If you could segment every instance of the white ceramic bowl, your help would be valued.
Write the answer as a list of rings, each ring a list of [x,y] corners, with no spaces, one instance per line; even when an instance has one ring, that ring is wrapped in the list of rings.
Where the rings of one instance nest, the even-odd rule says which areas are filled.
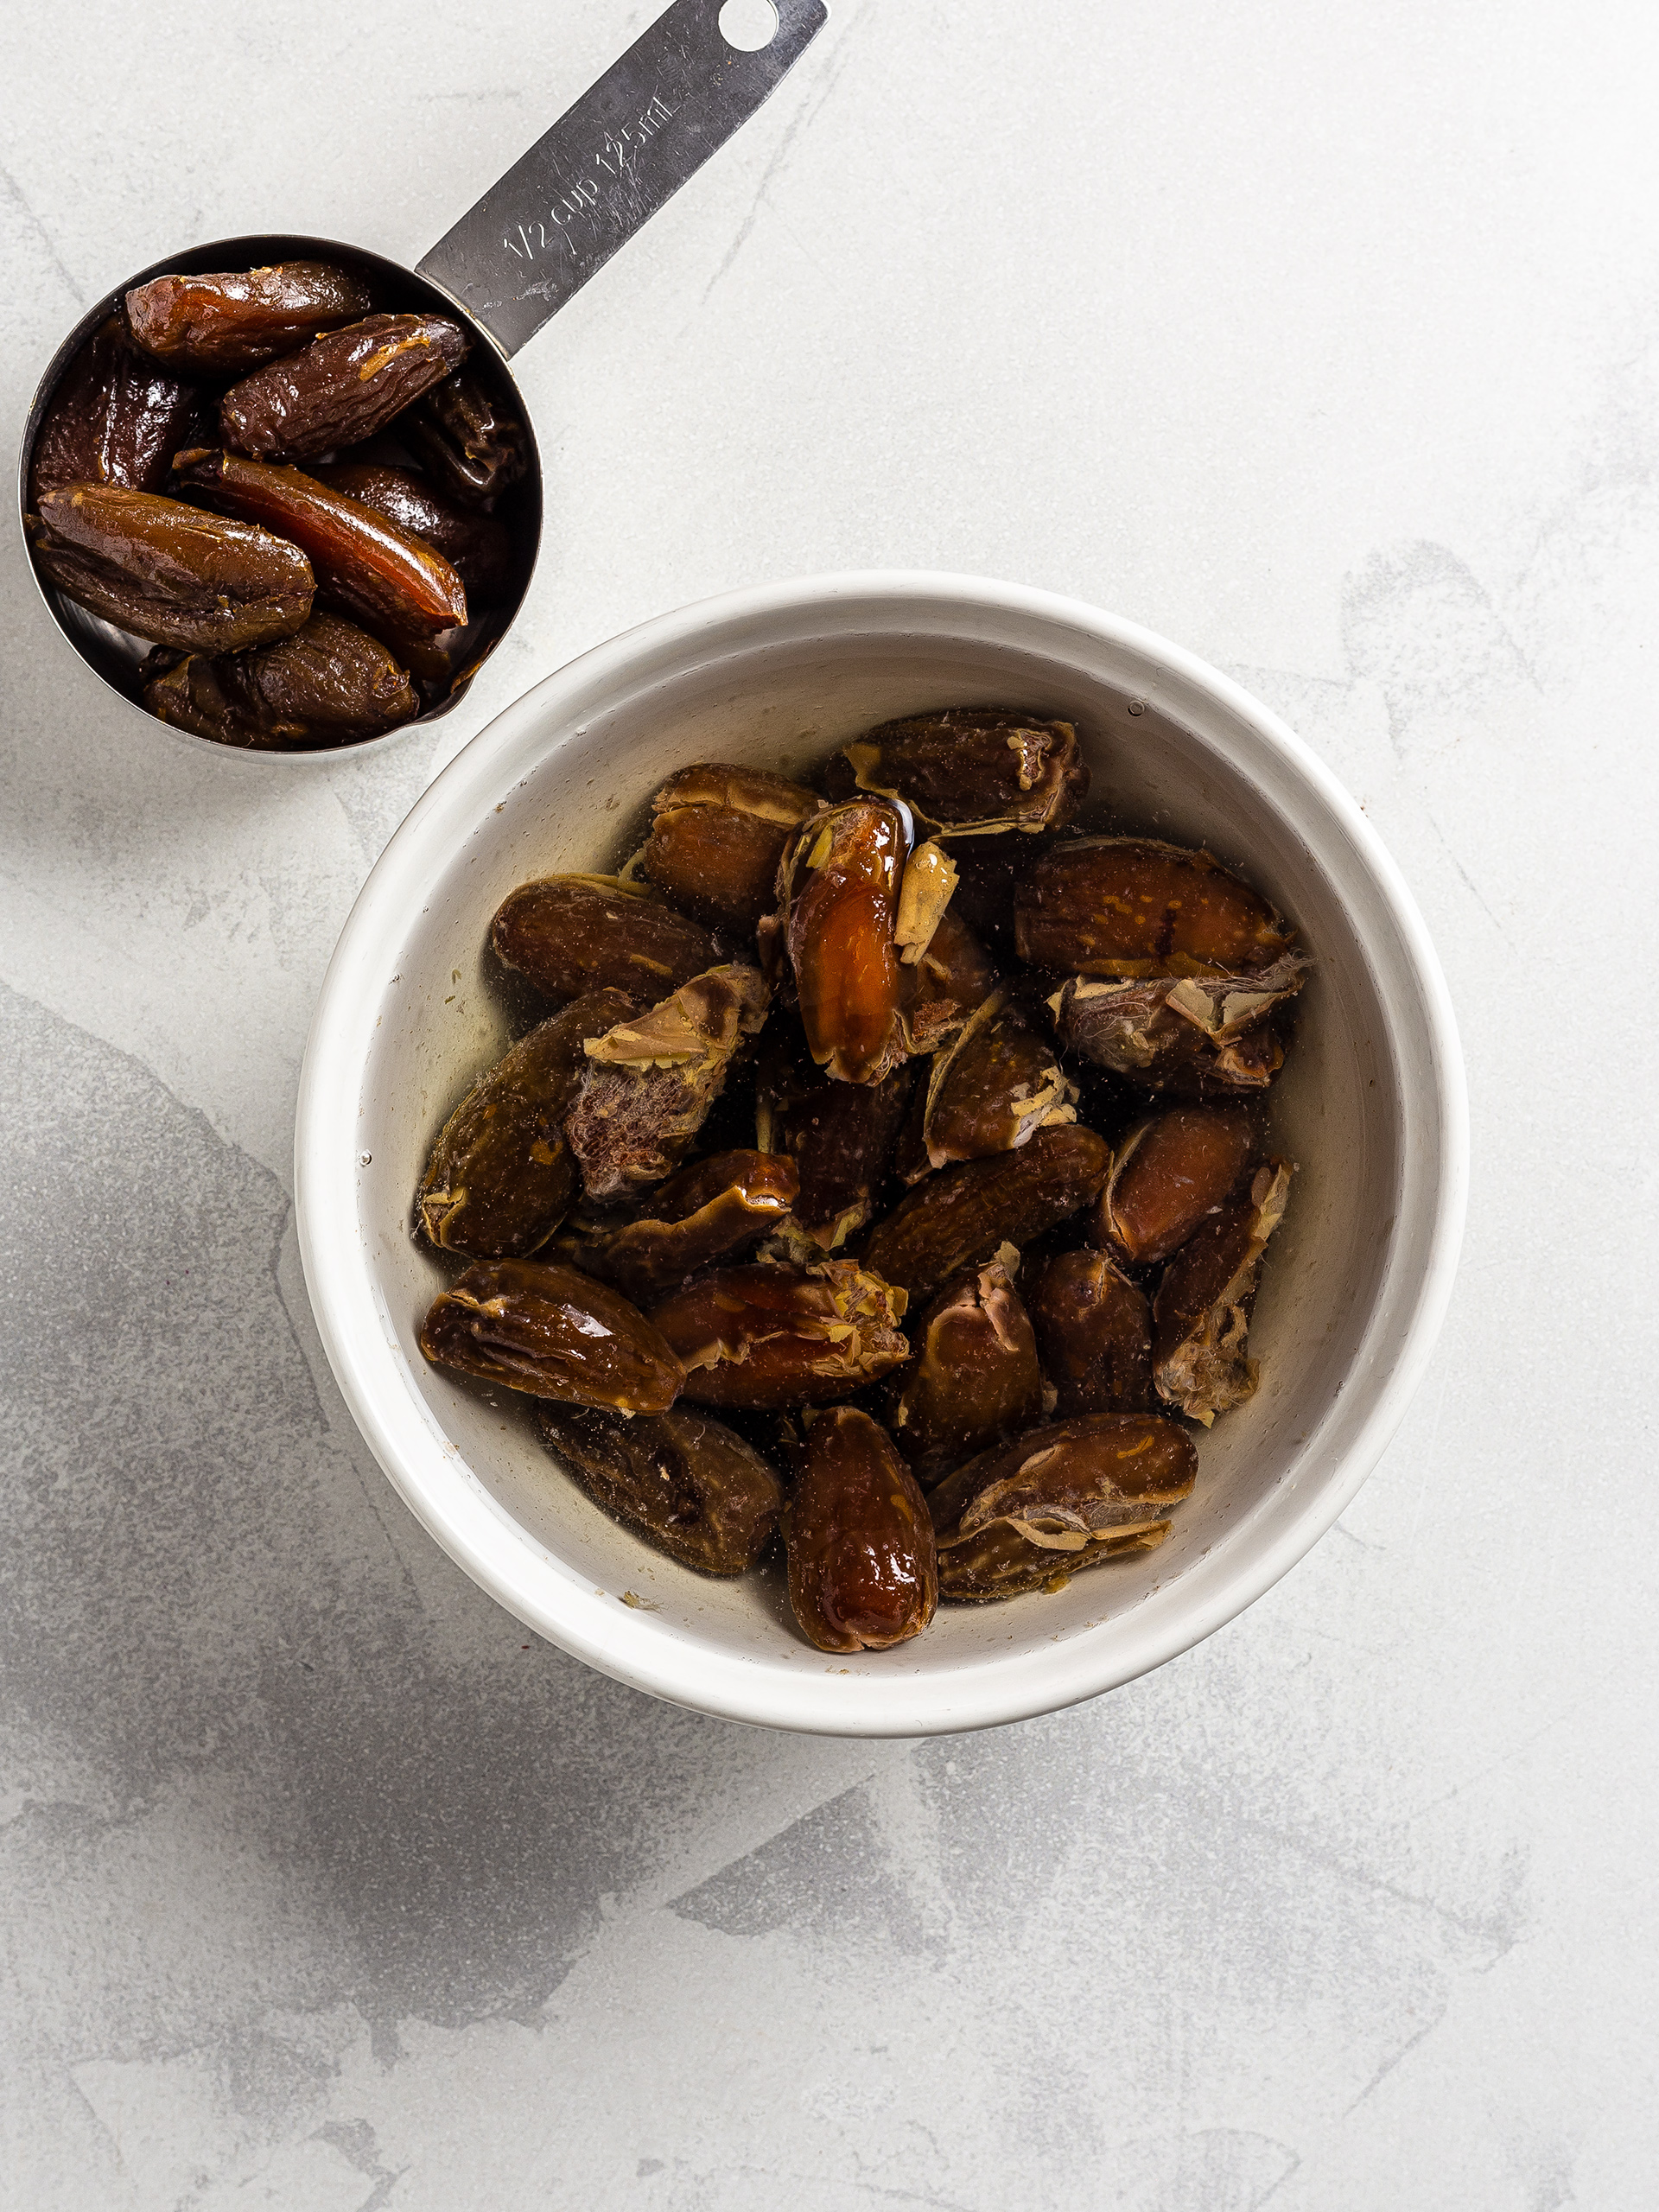
[[[1299,1559],[1344,1508],[1391,1437],[1428,1357],[1453,1279],[1466,1190],[1466,1103],[1453,1019],[1434,953],[1402,878],[1351,800],[1296,737],[1236,685],[1176,646],[1084,604],[976,578],[880,572],[815,579],[735,593],[651,621],[550,676],[474,739],[418,802],[375,868],[346,925],[324,984],[302,1072],[296,1141],[297,1209],[305,1270],[324,1344],[346,1402],[392,1483],[449,1554],[523,1622],[610,1675],[683,1705],[751,1722],[840,1734],[899,1735],[965,1730],[1046,1712],[1117,1686],[1184,1649],[1238,1613]],[[1077,1576],[1063,1592],[988,1607],[944,1608],[922,1638],[845,1663],[806,1646],[791,1623],[779,1571],[727,1584],[675,1567],[608,1520],[538,1447],[523,1407],[489,1403],[422,1360],[416,1330],[444,1274],[411,1231],[411,1197],[435,1132],[508,1034],[485,969],[489,918],[515,883],[550,872],[613,867],[635,844],[651,793],[672,769],[723,758],[795,774],[874,722],[931,707],[977,701],[1013,702],[1077,723],[1095,775],[1091,805],[1235,863],[1299,925],[1319,964],[1276,1103],[1278,1141],[1300,1165],[1286,1222],[1271,1249],[1251,1335],[1263,1372],[1259,1395],[1200,1440],[1200,1478],[1160,1551]]]

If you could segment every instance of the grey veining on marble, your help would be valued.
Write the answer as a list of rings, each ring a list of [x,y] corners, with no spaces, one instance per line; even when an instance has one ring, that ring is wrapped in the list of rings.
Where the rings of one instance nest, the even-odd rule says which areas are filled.
[[[875,2207],[1116,2212],[1537,2212],[1647,2204],[1659,2151],[1656,1744],[1659,1465],[1645,1384],[1656,1344],[1655,1058],[1646,960],[1659,798],[1659,31],[1636,4],[1232,10],[1203,0],[1136,11],[834,0],[832,23],[766,110],[518,359],[548,465],[549,539],[526,613],[458,715],[378,757],[268,775],[149,736],[68,657],[1,530],[0,1077],[8,1166],[1,1291],[0,2176],[19,2212],[853,2212]],[[296,1262],[288,1157],[298,1058],[328,950],[365,871],[435,766],[537,675],[650,613],[746,580],[860,564],[979,569],[1079,594],[1182,639],[1280,709],[1359,797],[1405,869],[1440,947],[1465,1029],[1477,1151],[1464,1275],[1433,1371],[1385,1463],[1332,1535],[1261,1605],[1194,1653],[1106,1700],[1018,1729],[918,1745],[828,1744],[723,1726],[635,1696],[526,1637],[435,1550],[372,1465],[321,1363]],[[261,228],[347,236],[410,262],[649,20],[650,5],[272,7],[248,12],[66,3],[13,11],[0,194],[0,380],[14,432],[40,365],[86,299],[175,243]]]

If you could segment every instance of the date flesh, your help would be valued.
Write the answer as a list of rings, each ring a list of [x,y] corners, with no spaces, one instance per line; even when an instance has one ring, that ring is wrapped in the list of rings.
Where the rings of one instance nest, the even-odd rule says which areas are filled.
[[[939,1594],[932,1524],[921,1491],[883,1430],[866,1413],[840,1406],[817,1416],[807,1433],[804,1464],[785,1503],[783,1518],[790,1599],[803,1635],[820,1650],[844,1653],[889,1649],[919,1634],[933,1618]]]
[[[889,1384],[885,1400],[887,1428],[924,1488],[991,1446],[1039,1421],[1044,1412],[1043,1381],[1032,1322],[1001,1262],[994,1261],[953,1278],[933,1299],[908,1333],[915,1348],[914,1362]]]
[[[1071,1090],[1058,1063],[1052,1046],[1002,991],[993,994],[933,1062],[900,1170],[906,1182],[948,1165],[1019,1148],[1043,1127],[1075,1120]]]
[[[125,295],[125,315],[133,339],[147,353],[178,370],[215,376],[237,376],[300,347],[322,333],[366,315],[372,304],[369,287],[346,270],[321,262],[296,261],[245,271],[160,276]]]
[[[1019,1150],[949,1167],[926,1176],[866,1240],[863,1263],[872,1271],[915,1296],[926,1296],[958,1269],[994,1256],[1004,1242],[1018,1249],[1085,1205],[1100,1189],[1109,1166],[1109,1149],[1096,1133],[1075,1125],[1042,1129]]]
[[[316,339],[301,351],[274,360],[233,385],[219,403],[219,432],[225,447],[258,458],[302,461],[369,439],[458,365],[469,350],[469,340],[459,323],[434,314],[373,315]]]
[[[643,1305],[652,1301],[703,1268],[735,1257],[787,1217],[798,1192],[798,1178],[792,1160],[753,1150],[733,1150],[698,1161],[673,1175],[652,1194],[646,1216],[590,1240],[579,1252],[580,1263]]]
[[[1072,725],[1000,709],[957,709],[888,722],[846,747],[832,765],[830,788],[837,798],[855,789],[902,799],[945,837],[1016,830],[1030,832],[1057,828],[1073,819],[1088,792],[1090,779]]]
[[[527,883],[512,892],[492,919],[491,941],[497,956],[550,998],[569,998],[606,987],[625,990],[636,1001],[655,1001],[717,964],[721,957],[715,939],[697,925],[614,878],[563,874]]]
[[[37,433],[29,468],[29,505],[36,509],[44,493],[92,482],[153,493],[163,489],[173,451],[188,440],[200,416],[202,397],[194,389],[134,352],[117,316],[106,320],[74,356],[54,392]]]
[[[1280,1011],[1300,992],[1311,963],[1293,952],[1258,973],[1198,979],[1165,975],[1141,981],[1092,981],[1080,976],[1065,983],[1049,1001],[1062,1045],[1141,1087],[1176,1096],[1199,1099],[1245,1095],[1265,1089],[1282,1066],[1285,1052]]]
[[[1190,1496],[1196,1477],[1196,1454],[1189,1435],[1166,1417],[1135,1414],[1101,1414],[1055,1423],[983,1454],[941,1484],[928,1498],[938,1538],[941,1598],[948,1602],[984,1602],[1060,1586],[1071,1576],[1116,1557],[1154,1548],[1169,1533],[1166,1509]]]
[[[1089,976],[1200,976],[1250,973],[1266,968],[1290,949],[1294,932],[1268,903],[1207,854],[1143,838],[1086,837],[1061,842],[1045,853],[1020,887],[1015,903],[1015,938],[1020,957],[1029,963]]]
[[[569,1211],[579,1182],[578,1165],[563,1135],[562,1120],[577,1096],[588,1069],[583,1044],[602,1034],[632,1010],[623,994],[607,990],[576,1000],[520,1039],[482,1076],[445,1123],[430,1156],[416,1200],[421,1225],[434,1245],[476,1258],[530,1256],[545,1243]]]
[[[511,595],[518,571],[510,534],[499,518],[455,505],[413,472],[385,463],[355,461],[317,465],[312,474],[330,490],[373,511],[407,536],[425,544],[448,563],[461,580],[470,609],[496,607]]]
[[[1056,1392],[1055,1411],[1063,1418],[1098,1413],[1141,1411],[1151,1405],[1152,1348],[1150,1306],[1145,1295],[1103,1251],[1083,1249],[1051,1256],[1033,1268],[1026,1297],[1045,1372]]]
[[[1111,1172],[1090,1219],[1090,1240],[1127,1266],[1153,1266],[1169,1259],[1227,1199],[1246,1168],[1255,1146],[1254,1125],[1242,1108],[1176,1107],[1139,1123],[1115,1153]]]
[[[705,1414],[683,1408],[651,1417],[541,1402],[534,1410],[541,1440],[602,1510],[671,1559],[702,1573],[726,1577],[743,1573],[756,1566],[776,1533],[783,1493],[776,1476],[759,1453],[730,1430]]]
[[[825,1251],[837,1249],[870,1220],[875,1192],[886,1176],[912,1087],[913,1072],[907,1065],[896,1068],[878,1084],[865,1086],[836,1082],[813,1064],[797,1025],[779,1020],[763,1046],[756,1080],[756,1134],[762,1152],[788,1154],[798,1173],[798,1192],[793,1210],[795,1221]]]
[[[865,1085],[878,1083],[906,1054],[900,1017],[901,972],[893,938],[906,846],[904,827],[895,809],[884,802],[860,802],[834,808],[808,820],[792,836],[779,873],[785,894],[779,919],[799,998],[800,1012],[812,1058],[836,1079]]]
[[[905,1294],[848,1261],[827,1261],[805,1267],[763,1262],[712,1271],[652,1308],[652,1318],[687,1370],[686,1396],[702,1404],[780,1411],[844,1399],[907,1359],[910,1348],[898,1325],[906,1311]]]
[[[405,431],[429,469],[454,496],[479,505],[493,499],[524,474],[529,458],[529,442],[524,425],[498,404],[477,375],[466,371],[437,383],[399,430]]]
[[[663,1414],[671,1408],[685,1377],[681,1363],[658,1330],[615,1289],[570,1267],[534,1260],[496,1260],[475,1263],[434,1300],[420,1332],[420,1348],[428,1360],[524,1394],[636,1414]]]
[[[726,764],[702,764],[677,772],[655,795],[652,834],[641,856],[641,871],[677,908],[709,926],[748,938],[776,904],[778,869],[791,831],[823,804],[815,793],[778,777]]]
[[[201,512],[179,501],[109,485],[83,484],[41,494],[30,533],[33,555],[42,573],[69,597],[139,638],[189,652],[221,652],[265,645],[297,630],[310,613],[315,583],[310,564],[298,547],[257,526]]]
[[[1258,1365],[1247,1353],[1248,1332],[1264,1248],[1284,1215],[1293,1167],[1276,1159],[1259,1167],[1247,1195],[1211,1219],[1179,1251],[1164,1271],[1153,1305],[1154,1379],[1159,1396],[1208,1428],[1217,1416],[1252,1397],[1258,1385]]]
[[[315,611],[298,630],[269,645],[227,655],[190,654],[181,660],[168,648],[158,648],[141,670],[145,706],[160,720],[199,736],[254,750],[320,749],[382,734],[414,716],[420,703],[405,671],[378,640],[331,613]]]

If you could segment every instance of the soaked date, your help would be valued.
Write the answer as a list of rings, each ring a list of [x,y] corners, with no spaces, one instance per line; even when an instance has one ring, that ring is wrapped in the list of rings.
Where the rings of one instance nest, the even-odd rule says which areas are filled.
[[[1086,976],[1201,976],[1251,973],[1268,967],[1291,949],[1294,932],[1265,900],[1203,850],[1182,849],[1150,839],[1093,836],[1059,842],[1043,855],[1020,887],[1015,901],[1015,938],[1020,957],[1029,963]]]
[[[642,872],[676,907],[711,928],[748,938],[776,905],[778,869],[792,830],[823,804],[815,792],[777,777],[727,764],[702,764],[679,771],[655,795],[652,834],[639,861]]]
[[[1102,1250],[1080,1249],[1047,1257],[1033,1269],[1026,1296],[1045,1371],[1056,1393],[1055,1409],[1064,1419],[1093,1413],[1144,1411],[1152,1402],[1152,1345],[1150,1310],[1146,1295]]]
[[[775,1472],[749,1445],[711,1416],[687,1408],[631,1419],[615,1412],[543,1401],[534,1410],[540,1439],[602,1510],[671,1559],[704,1573],[731,1577],[757,1566],[776,1534],[783,1493]]]
[[[840,1406],[817,1416],[806,1434],[804,1464],[784,1503],[783,1520],[790,1597],[800,1630],[818,1649],[843,1653],[889,1649],[921,1633],[933,1617],[939,1596],[933,1527],[921,1491],[883,1430],[866,1413]]]
[[[470,348],[461,326],[446,316],[425,314],[370,315],[254,372],[230,388],[219,404],[221,443],[237,452],[267,460],[303,461],[368,439],[458,366]]]
[[[1000,709],[952,709],[884,724],[844,748],[831,765],[830,788],[836,798],[858,791],[902,799],[944,836],[961,837],[1013,830],[1032,832],[1056,829],[1072,819],[1087,795],[1090,779],[1072,724]]]
[[[685,1370],[659,1331],[620,1293],[571,1267],[533,1260],[492,1260],[474,1264],[433,1301],[419,1334],[420,1348],[428,1360],[520,1393],[633,1414],[665,1414],[679,1394]]]
[[[936,1482],[976,1454],[1040,1421],[1044,1412],[1044,1388],[1032,1322],[1002,1263],[994,1261],[956,1276],[936,1295],[908,1332],[916,1351],[912,1363],[890,1382],[884,1402],[887,1428],[924,1487]]]
[[[125,318],[133,339],[144,352],[180,372],[219,377],[238,376],[304,345],[321,334],[366,315],[372,303],[369,289],[360,279],[337,266],[313,261],[295,261],[245,271],[163,276],[126,293]]]
[[[783,1155],[740,1148],[715,1155],[682,1169],[652,1193],[645,1217],[593,1236],[578,1248],[579,1264],[613,1282],[637,1303],[648,1304],[704,1268],[734,1258],[776,1228],[789,1215],[799,1192],[799,1179],[793,1160]]]
[[[198,391],[134,351],[118,316],[104,322],[76,354],[52,396],[36,436],[29,471],[29,505],[36,509],[43,493],[79,484],[100,484],[152,493],[164,489],[172,454],[198,427],[203,404]]]
[[[1207,1222],[1170,1262],[1159,1285],[1153,1304],[1154,1378],[1159,1397],[1208,1428],[1216,1417],[1251,1398],[1258,1387],[1259,1364],[1247,1354],[1248,1333],[1264,1249],[1283,1217],[1294,1169],[1289,1162],[1275,1159],[1258,1168],[1247,1193]]]
[[[854,802],[811,817],[792,836],[779,873],[784,895],[779,923],[798,988],[800,1012],[812,1058],[836,1081],[874,1084],[906,1056],[900,1013],[901,984],[895,930],[906,849],[906,830],[895,809],[883,802]]]
[[[714,1270],[652,1308],[652,1318],[687,1370],[686,1395],[696,1402],[780,1411],[842,1400],[906,1360],[910,1348],[899,1326],[906,1308],[905,1294],[848,1261],[828,1261],[805,1266],[769,1262]]]
[[[510,893],[493,918],[490,939],[497,956],[550,998],[569,998],[598,988],[621,988],[637,1001],[652,1002],[719,963],[721,954],[714,936],[641,890],[610,877],[558,875],[524,884]]]
[[[1229,1198],[1255,1149],[1255,1129],[1249,1114],[1239,1107],[1176,1107],[1140,1122],[1116,1149],[1109,1179],[1090,1216],[1090,1240],[1127,1266],[1154,1266],[1169,1259]]]
[[[1018,1249],[1087,1204],[1103,1185],[1111,1160],[1108,1145],[1092,1131],[1071,1125],[1042,1129],[1018,1151],[950,1166],[923,1178],[895,1211],[873,1230],[864,1243],[864,1265],[915,1296],[926,1296],[960,1268],[994,1256],[1005,1242]]]
[[[219,742],[254,750],[320,749],[379,734],[411,719],[421,704],[405,671],[378,640],[329,613],[316,610],[294,633],[264,647],[232,653],[180,655],[159,646],[140,671],[145,705],[152,714],[170,725]]]

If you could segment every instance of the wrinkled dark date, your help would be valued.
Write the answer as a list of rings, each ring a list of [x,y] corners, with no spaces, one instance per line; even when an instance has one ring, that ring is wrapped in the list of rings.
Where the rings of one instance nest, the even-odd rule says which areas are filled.
[[[153,493],[163,489],[172,454],[196,428],[203,404],[197,391],[132,351],[118,317],[110,317],[73,359],[53,395],[36,435],[30,464],[29,504],[36,509],[43,493],[78,484],[102,484]]]
[[[509,894],[493,919],[490,940],[498,956],[551,998],[569,998],[591,989],[614,988],[626,991],[636,1001],[653,1001],[718,963],[721,955],[714,937],[682,915],[610,878],[565,875],[525,883]]]
[[[780,1411],[846,1398],[907,1359],[910,1348],[898,1325],[905,1312],[905,1294],[849,1262],[830,1261],[804,1267],[762,1262],[713,1271],[653,1307],[651,1316],[687,1369],[686,1395],[696,1402]]]
[[[780,922],[798,994],[800,1012],[812,1058],[836,1080],[864,1084],[878,1083],[906,1054],[900,1016],[901,971],[895,945],[895,927],[907,844],[898,811],[884,802],[854,802],[811,817],[793,835],[780,871],[784,896]]]
[[[530,1033],[482,1076],[448,1120],[429,1159],[416,1201],[422,1227],[435,1245],[475,1257],[527,1257],[541,1247],[563,1221],[576,1194],[578,1166],[563,1135],[562,1120],[578,1094],[588,1065],[582,1048],[588,1039],[601,1035],[631,1011],[624,995],[607,990],[580,998]]]
[[[220,402],[219,430],[224,446],[254,457],[302,461],[370,438],[459,365],[470,347],[461,327],[448,318],[429,314],[373,315],[317,339],[299,352],[272,361],[232,386]]]
[[[1041,856],[1015,894],[1015,937],[1020,957],[1039,966],[1091,976],[1198,976],[1248,973],[1266,968],[1291,948],[1294,933],[1263,899],[1205,853],[1140,838],[1084,837],[1058,842]]]
[[[857,790],[901,798],[947,836],[1017,829],[1028,832],[1057,828],[1072,819],[1087,794],[1090,779],[1072,725],[999,709],[960,709],[890,722],[844,748],[830,766],[831,795],[841,798]]]
[[[1143,1088],[1179,1097],[1204,1098],[1243,1096],[1265,1089],[1284,1063],[1283,1011],[1300,989],[1311,963],[1293,952],[1256,974],[1205,978],[1162,976],[1133,981],[1092,981],[1081,976],[1067,982],[1048,1001],[1062,1045]]]
[[[477,376],[466,371],[438,383],[400,429],[406,431],[433,474],[456,497],[474,504],[493,500],[524,475],[528,466],[529,443],[524,425],[499,406]]]
[[[635,1301],[647,1304],[704,1268],[736,1256],[787,1217],[798,1192],[798,1178],[791,1159],[751,1150],[733,1150],[699,1161],[672,1176],[651,1195],[645,1217],[594,1238],[578,1251],[579,1264],[613,1282]]]
[[[662,1414],[672,1406],[684,1378],[681,1363],[658,1330],[613,1288],[569,1266],[532,1260],[497,1260],[475,1263],[432,1303],[420,1332],[420,1348],[427,1359],[521,1393],[635,1414]]]
[[[174,463],[174,482],[242,520],[260,524],[299,545],[311,563],[319,591],[339,611],[383,634],[389,645],[403,633],[432,636],[467,622],[466,594],[457,574],[439,554],[367,506],[330,488],[299,470],[217,450],[181,453]]]
[[[1097,1413],[1141,1411],[1151,1405],[1152,1353],[1150,1309],[1146,1296],[1103,1251],[1083,1249],[1052,1256],[1034,1267],[1027,1287],[1027,1302],[1046,1374],[1056,1390],[1056,1411],[1063,1418]]]
[[[901,1154],[899,1170],[908,1182],[931,1170],[1016,1148],[1042,1126],[1073,1121],[1072,1092],[1058,1063],[1052,1046],[1003,992],[990,996],[932,1064]]]
[[[368,286],[344,270],[322,263],[297,261],[238,272],[162,276],[126,294],[125,317],[134,340],[145,352],[179,371],[217,376],[238,376],[305,344],[324,332],[366,315],[372,303]]]
[[[310,564],[298,547],[254,525],[201,512],[178,501],[111,486],[86,484],[41,494],[30,532],[33,555],[41,571],[71,598],[138,637],[186,651],[232,652],[267,644],[298,629],[310,613],[315,584]]]
[[[428,481],[406,470],[383,462],[351,461],[318,465],[314,476],[329,489],[369,508],[410,537],[423,543],[448,563],[463,582],[469,609],[496,607],[510,596],[517,579],[517,563],[507,527],[495,517],[463,508],[442,496]]]
[[[983,1602],[1061,1586],[1075,1573],[1116,1557],[1154,1548],[1169,1533],[1166,1509],[1190,1495],[1196,1476],[1196,1453],[1189,1436],[1173,1421],[1155,1415],[1104,1414],[1059,1422],[984,1453],[942,1483],[928,1498],[937,1534],[941,1598],[950,1602]]]
[[[869,1221],[875,1193],[886,1175],[914,1080],[913,1070],[901,1065],[873,1087],[836,1083],[813,1064],[797,1025],[779,1019],[763,1043],[756,1078],[756,1133],[762,1151],[788,1154],[798,1170],[799,1189],[793,1210],[796,1220],[825,1250],[836,1249]]]
[[[1249,1115],[1241,1108],[1180,1106],[1141,1122],[1115,1151],[1111,1173],[1090,1217],[1090,1240],[1128,1266],[1153,1266],[1170,1258],[1226,1200],[1243,1173],[1255,1147],[1255,1129]]]
[[[322,748],[379,734],[414,716],[420,704],[404,671],[378,640],[331,613],[315,611],[300,629],[269,645],[238,653],[178,657],[170,648],[158,647],[140,671],[145,704],[162,721],[215,741],[260,751]]]
[[[916,1352],[912,1363],[890,1382],[884,1402],[887,1429],[924,1487],[934,1482],[987,1447],[1040,1421],[1044,1409],[1043,1380],[1031,1320],[1002,1264],[995,1261],[953,1278],[934,1298],[908,1332]]]
[[[1165,1271],[1154,1300],[1154,1370],[1159,1396],[1204,1426],[1253,1395],[1258,1382],[1258,1363],[1248,1357],[1247,1338],[1263,1249],[1283,1217],[1294,1168],[1276,1159],[1258,1168],[1246,1196],[1224,1207],[1179,1249]]]
[[[618,1413],[542,1402],[535,1409],[536,1425],[543,1442],[602,1509],[667,1556],[702,1573],[726,1576],[744,1573],[757,1564],[776,1533],[783,1492],[774,1472],[753,1449],[717,1421],[689,1408],[630,1419]]]
[[[883,1430],[866,1414],[842,1406],[817,1415],[807,1433],[804,1465],[785,1503],[783,1520],[791,1602],[802,1632],[818,1649],[843,1653],[888,1649],[920,1634],[933,1617],[939,1596],[933,1529],[921,1491]]]
[[[658,791],[653,803],[653,827],[641,859],[642,872],[673,905],[706,925],[748,937],[775,905],[777,872],[791,830],[823,804],[814,793],[780,778],[725,764],[703,764],[680,771]]]
[[[927,1295],[956,1270],[993,1256],[1005,1242],[1018,1249],[1087,1203],[1097,1192],[1109,1167],[1109,1147],[1090,1130],[1071,1125],[1042,1130],[1017,1151],[951,1166],[925,1177],[894,1211],[873,1230],[864,1245],[863,1263],[876,1274],[917,1296]]]

